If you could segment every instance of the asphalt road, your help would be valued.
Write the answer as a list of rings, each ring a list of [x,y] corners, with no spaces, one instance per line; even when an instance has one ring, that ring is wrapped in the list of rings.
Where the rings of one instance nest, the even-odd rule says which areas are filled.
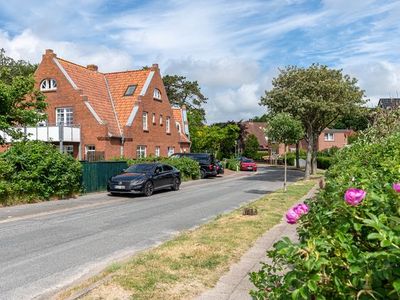
[[[124,258],[140,250],[159,244],[179,232],[206,222],[219,214],[230,211],[247,202],[257,199],[262,195],[282,187],[283,169],[260,168],[258,173],[245,173],[224,178],[207,179],[182,185],[181,190],[176,192],[169,191],[157,193],[150,198],[138,196],[111,197],[104,193],[91,194],[74,200],[58,201],[0,209],[0,299],[18,299],[47,298],[55,291],[80,279],[99,271],[113,261]],[[288,172],[288,181],[294,181],[302,176],[301,172],[292,170]]]

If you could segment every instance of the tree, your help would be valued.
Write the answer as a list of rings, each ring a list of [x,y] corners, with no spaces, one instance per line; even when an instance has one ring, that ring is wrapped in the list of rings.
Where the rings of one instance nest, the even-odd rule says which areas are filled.
[[[207,102],[207,98],[202,94],[201,89],[197,81],[190,81],[185,78],[187,77],[176,75],[164,75],[163,80],[169,101],[172,105],[176,105],[180,107],[186,106],[189,125],[189,131],[192,143],[192,150],[201,147],[201,145],[196,145],[197,141],[196,136],[198,136],[197,131],[203,127],[206,120],[205,115],[205,109],[201,106]]]
[[[336,129],[351,129],[355,131],[359,131],[367,129],[368,127],[372,122],[372,118],[373,112],[376,109],[370,108],[364,108],[359,111],[351,112],[342,116],[335,121],[331,126],[331,128]]]
[[[15,62],[13,59],[5,57],[3,48],[0,51],[0,130],[11,136],[12,138],[17,139],[22,137],[23,133],[14,128],[18,126],[34,125],[39,121],[45,119],[44,112],[46,105],[45,98],[42,93],[34,88],[34,79],[32,73],[34,69],[31,64],[21,61]],[[0,144],[4,144],[5,140],[0,135]]]
[[[316,172],[316,165],[317,141],[319,136],[322,131],[340,117],[351,112],[359,111],[361,105],[365,103],[363,99],[364,93],[357,85],[357,80],[346,75],[343,75],[341,70],[330,69],[326,66],[314,64],[307,68],[301,68],[294,66],[290,66],[280,71],[278,77],[274,78],[272,83],[274,87],[269,91],[265,91],[265,96],[261,98],[260,104],[268,107],[270,113],[274,114],[284,112],[290,113],[293,117],[301,122],[305,130],[305,139],[307,143],[307,158],[305,174],[305,178],[309,178],[310,174]]]
[[[287,145],[294,144],[298,142],[303,136],[304,131],[301,122],[293,118],[290,114],[286,113],[278,113],[273,117],[269,120],[268,125],[266,130],[266,134],[268,138],[279,143],[283,143],[285,145],[284,156],[284,191],[288,190],[287,189],[287,170],[286,153]]]
[[[257,155],[257,152],[259,148],[259,143],[257,138],[254,134],[250,134],[246,139],[244,143],[244,149],[243,154],[246,158],[247,157],[255,159]]]

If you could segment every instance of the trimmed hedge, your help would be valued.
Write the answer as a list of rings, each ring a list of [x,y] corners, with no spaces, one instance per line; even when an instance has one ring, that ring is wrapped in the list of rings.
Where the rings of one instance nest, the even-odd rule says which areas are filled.
[[[80,180],[82,172],[81,164],[69,155],[61,154],[53,145],[37,141],[17,142],[5,152],[0,154],[0,203],[3,205],[9,205],[19,203],[29,203],[41,200],[48,200],[53,197],[61,198],[70,197],[81,190]]]
[[[225,168],[230,170],[237,171],[240,165],[240,161],[238,159],[232,158],[233,159],[228,159],[224,161],[225,165]]]
[[[181,174],[181,178],[183,181],[190,180],[195,180],[200,178],[200,167],[198,162],[186,157],[174,158],[146,157],[148,158],[134,159],[127,159],[128,165],[131,165],[139,163],[160,162],[171,165],[179,170]]]

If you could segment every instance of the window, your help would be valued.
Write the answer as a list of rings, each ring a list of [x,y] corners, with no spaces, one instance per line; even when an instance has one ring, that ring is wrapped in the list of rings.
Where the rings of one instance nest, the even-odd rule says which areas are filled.
[[[156,157],[160,157],[160,146],[156,146],[155,149],[155,155]]]
[[[126,89],[124,96],[132,96],[134,93],[137,87],[137,85],[130,85],[127,87],[127,91]]]
[[[154,126],[156,123],[156,114],[154,113],[152,113],[152,122]]]
[[[40,91],[52,91],[57,90],[57,83],[55,79],[43,79],[40,85]]]
[[[85,152],[86,160],[92,161],[95,160],[95,154],[96,150],[95,145],[86,145],[85,148]]]
[[[159,125],[162,126],[163,124],[163,118],[162,114],[160,114],[159,121]]]
[[[72,156],[73,156],[73,145],[63,145],[63,152],[64,154],[68,154]],[[59,151],[60,149],[60,145],[57,145],[56,147]]]
[[[334,141],[334,134],[332,133],[325,133],[324,136],[324,140],[327,141]]]
[[[158,100],[162,100],[161,98],[161,94],[160,90],[156,88],[155,90],[154,88],[153,97],[154,99]]]
[[[176,123],[176,127],[179,133],[181,133],[181,126],[177,121]]]
[[[144,111],[142,120],[143,124],[143,130],[146,131],[148,130],[148,114],[149,113],[145,112]]]
[[[62,124],[66,126],[71,126],[73,123],[73,109],[71,108],[57,108],[56,111],[56,124]]]
[[[146,156],[146,146],[144,146],[140,145],[142,146],[137,146],[136,155],[137,158],[145,158]]]
[[[167,134],[170,133],[170,117],[166,117],[166,130]]]
[[[174,154],[175,150],[174,147],[168,147],[167,152],[168,150],[168,156],[172,156],[170,155]]]
[[[170,166],[168,165],[164,165],[162,166],[163,168],[163,172],[169,172],[173,170],[174,169]]]

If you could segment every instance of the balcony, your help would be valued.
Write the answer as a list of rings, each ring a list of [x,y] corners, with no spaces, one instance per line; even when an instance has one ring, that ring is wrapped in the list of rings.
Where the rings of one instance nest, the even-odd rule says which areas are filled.
[[[35,127],[20,127],[16,129],[24,133],[28,140],[35,140],[47,142],[60,142],[61,140],[64,142],[76,142],[80,143],[81,139],[81,131],[79,125],[61,125],[61,126],[54,124],[48,124],[44,125],[39,125]],[[0,131],[0,136],[3,137],[6,142],[9,143],[13,140],[11,137],[2,131]]]

